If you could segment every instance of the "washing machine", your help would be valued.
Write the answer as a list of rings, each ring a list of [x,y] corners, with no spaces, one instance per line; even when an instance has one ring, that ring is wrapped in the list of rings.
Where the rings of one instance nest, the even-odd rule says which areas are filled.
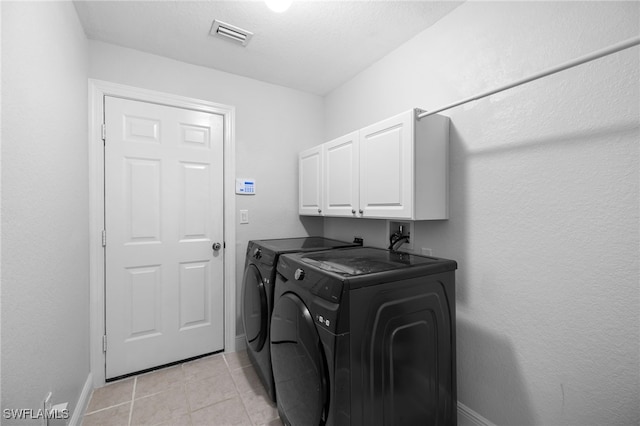
[[[260,240],[249,241],[247,248],[244,274],[242,288],[242,319],[246,337],[247,353],[259,377],[272,400],[276,400],[271,364],[269,340],[269,332],[271,312],[273,304],[273,286],[278,258],[282,254],[287,253],[326,250],[335,248],[360,246],[356,243],[351,243],[319,237],[301,237],[295,238]]]
[[[373,248],[347,248],[317,253],[302,253],[282,255],[278,262],[270,336],[271,354],[278,410],[285,425],[457,425],[455,315],[455,272],[458,264],[452,260],[408,254]]]

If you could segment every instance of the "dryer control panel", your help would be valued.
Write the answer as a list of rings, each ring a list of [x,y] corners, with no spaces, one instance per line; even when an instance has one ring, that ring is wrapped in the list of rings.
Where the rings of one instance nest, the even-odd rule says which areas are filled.
[[[343,285],[341,281],[329,278],[313,271],[308,272],[303,268],[296,268],[293,274],[294,279],[302,284],[313,294],[323,299],[333,303],[339,303],[340,301],[343,288]]]
[[[331,326],[331,322],[330,318],[326,318],[321,315],[316,315],[316,320],[322,325],[329,327]]]
[[[339,325],[340,320],[339,316],[341,311],[339,304],[329,303],[321,299],[314,299],[309,308],[310,312],[317,327],[322,328],[334,334],[339,334],[344,331],[344,325]]]

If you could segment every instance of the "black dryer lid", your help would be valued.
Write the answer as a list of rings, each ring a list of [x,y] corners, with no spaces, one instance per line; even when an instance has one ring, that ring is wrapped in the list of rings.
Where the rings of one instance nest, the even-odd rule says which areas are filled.
[[[382,275],[387,276],[398,275],[428,275],[448,271],[454,271],[457,267],[457,263],[453,260],[396,252],[384,249],[359,247],[357,248],[347,248],[321,252],[317,252],[294,255],[301,262],[325,272],[337,275],[354,283],[365,278]]]
[[[336,248],[356,246],[356,244],[322,237],[300,237],[298,238],[268,239],[264,240],[253,240],[252,243],[277,253],[297,252],[306,251],[311,251]]]

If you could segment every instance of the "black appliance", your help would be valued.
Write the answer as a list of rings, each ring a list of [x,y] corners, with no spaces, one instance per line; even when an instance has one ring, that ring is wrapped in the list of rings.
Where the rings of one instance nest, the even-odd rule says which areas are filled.
[[[246,338],[248,355],[256,371],[272,400],[276,400],[271,364],[269,345],[269,330],[271,313],[273,305],[273,285],[275,281],[276,265],[280,254],[286,253],[316,251],[342,247],[357,246],[357,244],[319,237],[301,237],[297,238],[259,240],[249,241],[247,248],[244,275],[242,287],[242,317]]]
[[[271,327],[271,356],[280,417],[286,425],[457,425],[455,315],[455,261],[401,253],[375,248],[348,248],[316,253],[283,254],[278,262]]]

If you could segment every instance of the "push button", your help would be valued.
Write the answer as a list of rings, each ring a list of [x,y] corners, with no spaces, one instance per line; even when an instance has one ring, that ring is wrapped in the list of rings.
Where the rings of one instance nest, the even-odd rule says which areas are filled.
[[[331,323],[330,319],[323,317],[325,316],[319,315],[315,317],[319,323],[327,327],[331,327]]]

